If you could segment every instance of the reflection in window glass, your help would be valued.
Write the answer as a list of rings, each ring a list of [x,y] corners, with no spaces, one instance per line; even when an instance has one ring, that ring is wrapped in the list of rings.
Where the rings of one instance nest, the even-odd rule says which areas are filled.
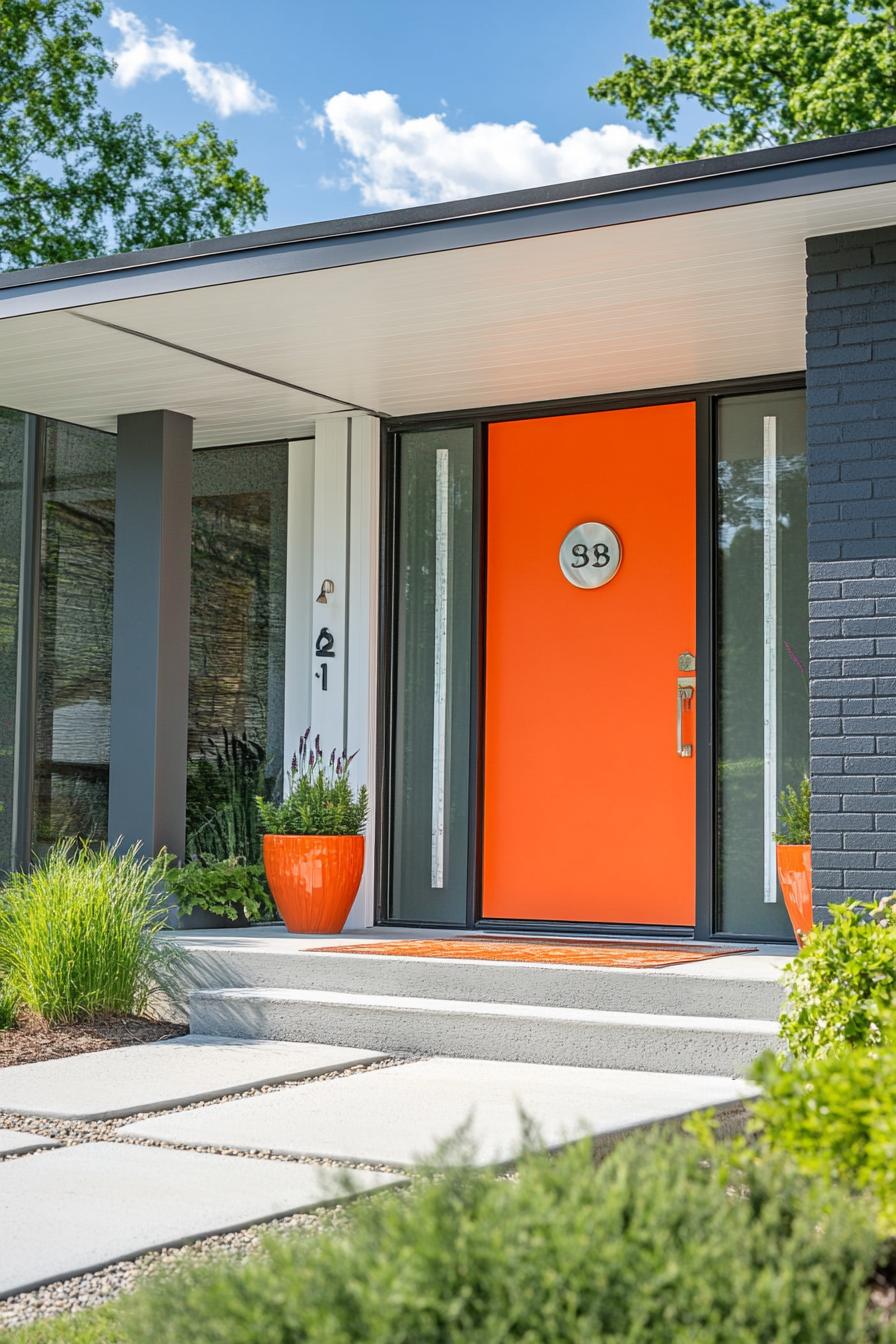
[[[17,672],[17,634],[22,508],[22,484],[26,438],[26,416],[20,412],[0,409],[0,871],[8,869],[12,860],[12,827],[15,766],[14,755]]]
[[[792,937],[776,878],[771,833],[775,828],[777,795],[786,785],[796,785],[808,768],[808,609],[807,500],[804,396],[803,392],[723,398],[719,405],[717,486],[718,492],[718,848],[722,930],[739,936]]]
[[[113,435],[48,420],[45,432],[37,671],[33,835],[38,850],[62,835],[104,839],[107,827],[109,740],[111,693],[115,440]]]
[[[270,778],[278,775],[282,765],[283,725],[288,447],[285,443],[205,450],[194,454],[192,548],[189,722],[189,757],[194,762],[223,744],[225,734],[243,736],[258,747]],[[192,768],[188,776],[188,833],[195,833],[224,799],[209,794],[209,776]],[[188,847],[202,847],[188,838]]]
[[[465,923],[468,874],[471,649],[472,641],[472,517],[473,433],[470,428],[403,434],[399,444],[398,519],[396,587],[396,671],[391,919],[436,924]]]

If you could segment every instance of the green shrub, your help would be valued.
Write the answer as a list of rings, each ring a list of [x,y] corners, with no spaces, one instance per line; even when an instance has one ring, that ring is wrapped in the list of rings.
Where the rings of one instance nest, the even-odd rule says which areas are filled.
[[[804,775],[798,790],[789,785],[779,795],[778,806],[780,830],[774,833],[773,838],[779,844],[791,845],[810,844],[810,814],[811,790],[809,778]]]
[[[878,1045],[882,1038],[882,1022],[896,1002],[896,911],[891,897],[877,905],[856,902],[831,906],[831,924],[814,926],[798,956],[789,964],[785,975],[788,997],[781,1019],[783,1038],[795,1057],[805,1057],[824,1053],[839,1044]]]
[[[25,1326],[1,1333],[3,1344],[128,1344],[116,1323],[116,1304],[110,1304],[97,1308],[90,1308],[70,1314],[41,1319]]]
[[[101,1013],[144,1013],[155,984],[164,982],[176,953],[172,947],[158,944],[155,936],[165,927],[166,911],[158,891],[171,860],[164,854],[150,861],[140,858],[136,847],[123,854],[105,845],[96,849],[70,840],[58,843],[29,873],[12,873],[0,893],[0,971],[13,998],[50,1022],[68,1021]]]
[[[275,804],[258,797],[256,801],[263,831],[271,834],[306,835],[354,835],[363,832],[366,822],[368,806],[367,789],[362,786],[355,795],[349,780],[349,769],[354,756],[338,755],[334,749],[326,762],[318,736],[312,747],[309,743],[310,729],[306,730],[300,741],[299,750],[293,758],[283,802]]]
[[[878,1206],[883,1232],[892,1236],[896,1231],[896,1052],[891,1043],[879,1048],[840,1046],[826,1054],[799,1060],[767,1054],[754,1065],[753,1074],[764,1092],[751,1106],[762,1141],[769,1149],[790,1155],[800,1169],[872,1194]]]
[[[387,1193],[354,1207],[344,1229],[271,1241],[246,1263],[207,1264],[161,1278],[121,1306],[127,1344],[302,1344],[612,1344],[863,1344],[893,1337],[872,1318],[866,1286],[880,1256],[870,1206],[798,1173],[790,1163],[772,1156],[750,1165],[747,1191],[728,1149],[707,1150],[683,1136],[654,1135],[626,1140],[597,1168],[587,1143],[553,1157],[525,1158],[515,1182],[486,1174],[454,1173],[422,1183],[409,1193]]]
[[[276,910],[266,883],[263,864],[247,864],[240,859],[232,858],[219,862],[192,862],[169,871],[166,880],[170,892],[175,896],[179,913],[183,916],[189,915],[197,908],[232,921],[241,917],[252,923],[274,919]]]

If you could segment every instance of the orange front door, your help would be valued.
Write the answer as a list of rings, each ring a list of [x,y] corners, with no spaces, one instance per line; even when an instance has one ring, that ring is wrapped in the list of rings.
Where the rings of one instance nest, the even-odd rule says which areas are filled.
[[[696,536],[695,409],[690,403],[494,424],[488,430],[485,736],[482,911],[484,918],[692,926],[695,918],[695,756],[678,752],[679,657],[696,651]],[[564,575],[559,560],[561,544],[571,529],[587,521],[605,524],[621,542],[621,561],[614,577],[600,587],[581,588]],[[683,750],[694,742],[694,699],[681,697]],[[588,544],[575,552],[575,566],[605,566],[608,554]]]

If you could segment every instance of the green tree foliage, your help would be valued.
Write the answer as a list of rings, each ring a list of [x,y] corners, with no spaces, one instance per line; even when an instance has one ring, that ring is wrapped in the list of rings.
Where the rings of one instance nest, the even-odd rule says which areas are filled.
[[[596,100],[623,105],[629,117],[642,121],[659,146],[638,148],[630,158],[631,165],[664,164],[885,126],[896,122],[896,31],[892,0],[730,0],[651,0],[651,36],[665,43],[669,54],[650,58],[626,55],[622,69],[598,82],[588,91]],[[694,101],[714,118],[687,143],[674,139],[682,101]]]
[[[222,139],[212,123],[205,121],[183,136],[157,130],[136,113],[117,119],[99,105],[99,83],[115,69],[93,27],[103,10],[102,0],[1,0],[0,17],[0,268],[9,269],[66,261],[116,250],[125,251],[232,233],[249,226],[264,214],[267,191],[261,180],[236,164],[237,148],[233,139]]]

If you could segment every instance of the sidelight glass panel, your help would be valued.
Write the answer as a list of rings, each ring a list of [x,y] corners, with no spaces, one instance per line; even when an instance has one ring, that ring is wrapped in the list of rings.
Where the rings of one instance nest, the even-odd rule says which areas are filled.
[[[245,736],[257,750],[271,780],[280,773],[283,745],[286,550],[288,451],[286,442],[198,451],[194,454],[192,542],[189,716],[189,768],[187,795],[187,852],[216,852],[226,839],[215,819],[229,802],[213,774],[194,764],[225,746],[225,735]],[[255,862],[257,854],[243,855]]]
[[[44,470],[42,506],[33,813],[33,842],[38,852],[62,835],[104,839],[107,827],[113,595],[115,437],[109,434],[48,420],[44,425]]]
[[[467,903],[471,702],[473,494],[473,430],[465,428],[408,433],[400,437],[398,452],[398,502],[395,606],[396,632],[392,870],[389,915],[396,920],[434,924],[465,924]]]
[[[797,785],[808,768],[808,593],[805,401],[802,391],[724,398],[719,402],[717,488],[718,605],[717,616],[718,726],[717,793],[718,871],[722,931],[740,936],[792,937],[777,881],[772,831],[776,829],[778,792],[788,785]]]
[[[17,681],[18,625],[22,514],[23,510],[22,491],[26,444],[26,415],[16,411],[0,409],[0,872],[7,870],[12,862],[13,839],[12,834],[15,763],[14,753]]]

